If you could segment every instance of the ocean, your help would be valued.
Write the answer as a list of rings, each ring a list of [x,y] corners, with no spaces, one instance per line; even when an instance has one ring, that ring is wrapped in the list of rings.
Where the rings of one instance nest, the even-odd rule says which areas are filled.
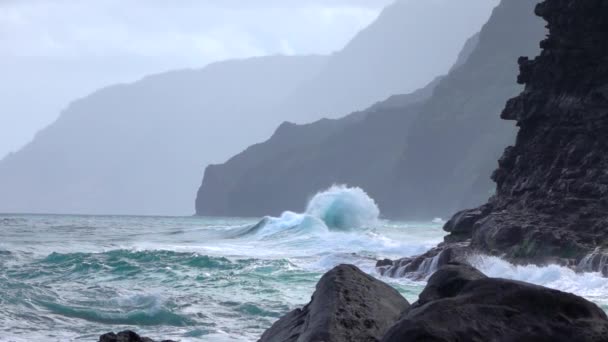
[[[264,330],[282,315],[308,302],[317,282],[324,272],[341,263],[350,263],[394,286],[411,302],[415,301],[426,282],[381,277],[374,268],[377,259],[410,256],[424,252],[441,241],[444,235],[441,218],[428,222],[400,222],[383,220],[375,203],[360,189],[334,187],[313,197],[304,213],[285,212],[281,217],[243,219],[238,218],[99,216],[39,215],[0,215],[0,341],[95,341],[104,332],[132,329],[145,336],[184,341],[256,341]],[[608,280],[595,273],[579,274],[559,266],[515,266],[495,257],[473,256],[471,262],[487,275],[525,281],[581,295],[608,310]]]

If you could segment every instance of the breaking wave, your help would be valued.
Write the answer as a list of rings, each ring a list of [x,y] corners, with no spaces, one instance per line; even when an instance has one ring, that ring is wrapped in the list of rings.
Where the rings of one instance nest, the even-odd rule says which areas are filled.
[[[265,237],[285,232],[296,233],[303,233],[337,231],[351,231],[364,228],[369,228],[378,223],[380,214],[377,204],[365,191],[357,187],[352,188],[341,185],[335,185],[328,189],[318,193],[310,200],[304,213],[285,212],[279,217],[266,217],[257,224],[245,230],[242,235],[255,234]]]

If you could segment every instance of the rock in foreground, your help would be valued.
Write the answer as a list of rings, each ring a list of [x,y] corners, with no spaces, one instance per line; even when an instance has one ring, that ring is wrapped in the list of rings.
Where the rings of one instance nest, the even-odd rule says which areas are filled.
[[[502,279],[489,278],[470,266],[451,264],[443,267],[432,276],[417,302],[406,311],[399,322],[393,326],[383,338],[383,342],[435,341],[439,342],[466,341],[476,342],[495,341],[608,341],[608,319],[603,311],[593,303],[575,295],[525,283]]]
[[[410,304],[394,289],[388,285],[364,273],[354,266],[350,265],[340,265],[325,274],[318,283],[310,303],[303,308],[294,310],[283,317],[264,333],[260,342],[311,342],[315,341],[336,342],[378,341],[393,324],[399,319],[400,315]]]
[[[123,331],[116,334],[112,332],[103,335],[99,337],[99,342],[156,342],[149,338],[140,336],[136,333],[132,331],[126,330],[128,331]],[[164,340],[160,342],[174,342],[169,340]]]

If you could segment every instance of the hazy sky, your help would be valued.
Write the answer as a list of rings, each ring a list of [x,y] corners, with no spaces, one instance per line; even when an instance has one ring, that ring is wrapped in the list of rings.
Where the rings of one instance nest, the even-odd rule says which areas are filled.
[[[393,1],[389,0],[116,0],[82,1],[78,0],[0,0],[0,123],[0,158],[10,151],[15,151],[33,137],[34,133],[54,120],[67,103],[105,85],[135,80],[147,74],[186,67],[201,67],[210,62],[224,59],[273,54],[326,54],[341,48],[355,33],[375,19],[382,7]]]

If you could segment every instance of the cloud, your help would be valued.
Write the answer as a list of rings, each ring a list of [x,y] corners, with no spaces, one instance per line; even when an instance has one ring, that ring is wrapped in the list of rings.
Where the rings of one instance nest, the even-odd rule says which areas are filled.
[[[0,45],[3,55],[22,56],[43,56],[69,58],[79,58],[83,56],[107,56],[118,55],[141,56],[164,56],[184,61],[203,63],[235,55],[239,57],[280,52],[287,44],[297,53],[328,53],[339,48],[362,27],[373,20],[382,6],[389,1],[326,0],[306,1],[276,0],[248,1],[204,0],[200,1],[122,0],[79,1],[59,0],[23,0],[3,2],[0,6]]]
[[[107,84],[133,81],[147,74],[190,67],[198,68],[216,60],[273,54],[328,54],[339,49],[362,28],[374,20],[383,6],[393,0],[128,0],[0,0],[0,72],[3,76],[0,89],[0,157],[23,146],[41,128],[52,121],[69,102]]]

